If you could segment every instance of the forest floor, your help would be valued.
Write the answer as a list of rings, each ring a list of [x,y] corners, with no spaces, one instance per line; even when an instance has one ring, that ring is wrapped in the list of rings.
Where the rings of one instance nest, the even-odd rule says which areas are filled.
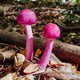
[[[23,9],[26,9],[26,8],[33,10],[36,13],[37,16],[37,23],[36,24],[32,25],[33,35],[34,35],[34,37],[38,37],[40,39],[40,38],[43,38],[43,36],[42,36],[42,31],[45,25],[48,23],[56,23],[60,28],[61,29],[61,36],[58,38],[59,40],[62,41],[62,44],[64,44],[65,45],[65,43],[69,43],[68,46],[71,46],[71,45],[69,45],[69,44],[74,44],[72,45],[73,47],[72,49],[71,48],[70,49],[69,48],[62,45],[57,48],[60,48],[62,50],[62,48],[59,47],[64,47],[65,50],[64,51],[61,51],[61,56],[64,57],[63,59],[67,60],[72,57],[73,61],[75,63],[75,67],[73,66],[73,63],[70,62],[70,64],[68,64],[68,68],[66,69],[66,66],[63,65],[63,62],[62,63],[60,62],[61,63],[53,64],[54,63],[54,60],[55,58],[53,58],[54,56],[51,57],[53,58],[53,63],[51,64],[51,66],[49,65],[51,68],[54,67],[54,66],[61,67],[61,70],[65,70],[63,72],[66,73],[67,70],[71,70],[69,68],[72,67],[73,71],[76,70],[77,71],[79,67],[79,70],[80,70],[80,60],[79,57],[80,55],[78,54],[78,51],[80,53],[80,50],[78,50],[80,46],[80,6],[77,5],[77,6],[71,6],[71,5],[62,5],[57,3],[55,4],[55,3],[47,3],[47,4],[45,4],[43,3],[42,5],[41,3],[33,2],[31,3],[31,2],[30,3],[27,3],[25,4],[25,3],[20,3],[12,0],[12,1],[8,0],[5,1],[5,0],[2,0],[0,1],[0,31],[6,32],[6,35],[8,32],[11,32],[11,33],[18,32],[19,34],[22,34],[25,35],[25,28],[23,27],[17,23],[16,19],[17,19],[17,16],[19,12]],[[0,72],[0,75],[2,77],[4,76],[4,73],[5,73],[5,75],[12,72],[13,70],[14,72],[16,71],[16,75],[17,75],[17,77],[20,77],[20,76],[18,76],[18,75],[21,74],[21,72],[18,74],[18,72],[17,71],[19,71],[20,66],[23,68],[23,66],[27,66],[25,65],[27,63],[29,65],[28,62],[25,63],[26,60],[24,61],[25,64],[23,64],[21,63],[21,65],[18,65],[18,61],[16,62],[16,60],[15,57],[17,58],[17,55],[15,54],[15,56],[13,55],[13,64],[10,59],[10,62],[9,62],[6,60],[6,58],[5,58],[5,61],[7,61],[7,63],[5,62],[0,65],[0,70],[1,72]],[[3,48],[2,45],[3,45],[3,43],[1,43],[2,41],[0,40],[0,48],[2,48],[2,49],[0,49],[0,50],[3,50],[3,53],[5,51],[6,52],[6,50],[8,51],[8,50],[11,49],[11,47],[15,48],[20,51],[21,54],[23,55],[22,53],[26,54],[25,50],[23,50],[23,47],[20,47],[18,46],[18,47],[12,45],[13,46],[5,45],[9,47],[9,49],[7,48],[6,50],[3,49],[6,48],[6,47]],[[53,70],[54,71],[54,75],[55,73],[59,73],[55,75],[58,75],[57,78],[61,77],[61,79],[60,80],[70,80],[70,79],[65,79],[65,77],[62,74],[61,72],[57,72],[57,71]],[[74,78],[74,75],[72,71],[70,74],[72,75],[69,75],[69,78],[72,76]],[[80,71],[77,72],[79,76],[79,79],[80,79]],[[10,54],[12,53],[10,52],[10,54],[7,55],[10,57],[9,59],[12,57]],[[69,53],[68,55],[66,54],[67,55],[67,58],[65,57],[65,53]],[[79,60],[79,63],[75,63],[74,61],[76,61],[77,62],[77,60]],[[20,78],[19,79],[15,79],[15,80],[21,80]],[[78,49],[76,49],[74,50],[75,47],[78,48]],[[40,76],[41,79],[40,80],[42,80],[42,76]],[[2,57],[5,57],[0,55],[1,57],[0,58]],[[62,54],[62,52],[64,53],[64,54]],[[36,69],[33,69],[33,71]],[[51,74],[53,75],[51,71]],[[59,79],[56,79],[56,80],[59,80]],[[72,53],[70,54],[71,51]],[[3,38],[3,36],[1,36]],[[11,38],[13,40],[12,37]],[[65,43],[63,43],[64,41]],[[76,46],[74,46],[75,44]],[[38,58],[40,58],[39,56]],[[33,64],[33,66],[35,65]],[[61,67],[62,65],[63,67]],[[67,75],[69,74],[67,73]],[[7,80],[9,80],[8,78]],[[48,80],[47,78],[46,80]],[[8,39],[8,40],[11,41]],[[38,43],[35,43],[38,44]],[[16,52],[17,53],[18,51]],[[71,54],[74,53],[74,54]],[[22,49],[20,50],[20,49]],[[71,55],[69,56],[69,55]],[[74,55],[72,56],[72,55]],[[32,64],[30,63],[30,64]],[[65,63],[65,64],[67,64]],[[25,67],[25,68],[27,68]],[[11,79],[11,80],[13,80]],[[4,33],[3,33],[4,34]],[[9,36],[8,36],[9,37]],[[5,37],[6,38],[6,37]],[[17,39],[16,39],[17,40]],[[5,41],[6,41],[6,40]],[[15,40],[14,40],[15,41]],[[24,40],[23,40],[24,41]],[[12,42],[11,42],[12,43]],[[67,49],[66,49],[67,48]],[[73,49],[73,50],[72,50]],[[16,51],[16,50],[15,51]],[[21,51],[22,50],[22,51]],[[72,50],[72,51],[71,50]],[[67,52],[68,51],[68,52]],[[14,52],[13,52],[14,53]],[[60,53],[60,52],[59,52]],[[6,54],[6,53],[5,53]],[[77,54],[76,54],[77,53]],[[20,55],[20,54],[19,54]],[[77,54],[78,54],[78,55]],[[63,56],[62,56],[63,55]],[[25,57],[24,57],[25,58]],[[68,59],[67,58],[68,58]],[[71,61],[71,60],[70,60]],[[65,62],[65,61],[64,61]],[[14,66],[13,65],[14,65]],[[72,67],[73,66],[73,67]],[[74,68],[73,68],[74,67]],[[5,72],[6,71],[6,72]],[[62,79],[63,78],[63,79]],[[2,79],[3,80],[3,79]],[[76,79],[75,80],[76,80]]]

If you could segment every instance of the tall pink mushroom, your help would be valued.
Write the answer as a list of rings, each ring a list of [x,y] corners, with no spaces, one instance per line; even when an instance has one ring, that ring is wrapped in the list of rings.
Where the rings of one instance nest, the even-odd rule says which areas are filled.
[[[39,66],[40,64],[40,69],[45,69],[49,61],[50,55],[52,51],[54,40],[54,39],[59,37],[60,35],[60,29],[57,25],[52,23],[48,23],[48,25],[47,23],[43,30],[43,35],[46,39],[46,47],[43,54],[41,58],[38,62]]]
[[[17,17],[17,20],[18,24],[23,25],[25,26],[26,30],[26,48],[27,52],[26,55],[26,59],[30,60],[30,62],[33,58],[33,36],[32,32],[31,25],[36,23],[36,14],[32,11],[28,9],[25,9],[21,11],[20,12]]]

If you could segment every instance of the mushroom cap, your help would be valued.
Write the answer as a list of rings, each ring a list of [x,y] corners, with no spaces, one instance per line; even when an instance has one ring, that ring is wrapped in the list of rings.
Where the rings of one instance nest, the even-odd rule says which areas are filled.
[[[60,29],[57,25],[52,23],[47,23],[49,24],[46,24],[43,30],[43,31],[42,35],[46,38],[52,39],[57,38],[60,36]]]
[[[23,25],[31,25],[36,23],[36,14],[32,11],[28,9],[23,9],[25,10],[21,10],[17,17],[17,20],[18,24]]]

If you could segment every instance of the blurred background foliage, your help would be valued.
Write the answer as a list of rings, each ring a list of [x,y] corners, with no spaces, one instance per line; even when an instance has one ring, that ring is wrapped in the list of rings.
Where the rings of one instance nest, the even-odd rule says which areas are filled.
[[[0,0],[0,4],[5,3],[10,3],[16,5],[20,4],[28,7],[29,8],[45,7],[57,9],[57,11],[52,13],[53,15],[53,19],[54,17],[53,21],[59,25],[62,26],[66,26],[64,25],[68,26],[67,25],[66,23],[70,23],[71,25],[75,25],[75,22],[78,26],[80,22],[80,0]],[[48,15],[49,10],[47,13]]]
[[[62,21],[64,22],[68,22],[67,21],[72,23],[76,23],[80,22],[80,0],[18,0],[16,1],[22,4],[26,4],[31,7],[36,6],[38,6],[36,4],[40,5],[41,6],[54,7],[59,6],[57,7],[65,8],[65,11],[61,12],[61,13],[64,17]]]

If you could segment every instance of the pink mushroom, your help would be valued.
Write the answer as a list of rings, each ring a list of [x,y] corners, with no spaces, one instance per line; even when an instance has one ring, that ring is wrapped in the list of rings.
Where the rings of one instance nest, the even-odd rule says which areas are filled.
[[[39,66],[40,64],[40,69],[45,69],[49,61],[50,55],[53,47],[54,39],[59,37],[60,35],[60,29],[57,25],[52,23],[48,23],[48,25],[47,23],[43,30],[43,35],[46,39],[46,47],[43,54],[41,58],[38,62]]]
[[[26,59],[30,60],[30,62],[33,58],[33,36],[32,32],[31,25],[36,23],[36,14],[32,11],[28,9],[25,9],[21,11],[20,12],[17,17],[17,20],[18,24],[23,25],[25,26],[26,30],[26,48],[27,52],[26,55]]]

